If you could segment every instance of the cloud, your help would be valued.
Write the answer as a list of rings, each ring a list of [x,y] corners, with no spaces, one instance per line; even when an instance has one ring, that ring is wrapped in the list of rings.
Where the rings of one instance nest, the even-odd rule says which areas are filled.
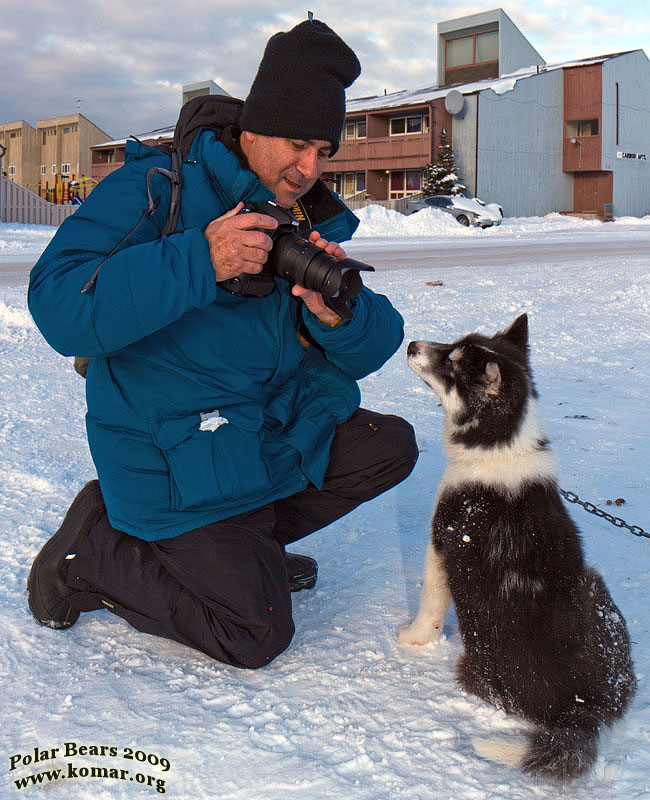
[[[117,0],[66,0],[65,4],[44,0],[20,0],[5,17],[0,35],[0,70],[4,78],[0,114],[3,122],[24,119],[30,121],[76,112],[79,99],[81,112],[114,138],[172,124],[178,115],[182,85],[212,78],[234,96],[246,97],[267,39],[277,30],[286,30],[306,17],[304,3],[288,0],[281,6],[250,0],[157,0],[156,4]],[[347,93],[350,98],[433,85],[436,80],[436,22],[497,7],[495,1],[445,0],[439,3],[405,0],[397,6],[390,0],[330,0],[322,16],[358,53],[364,72]],[[570,7],[558,0],[539,0],[533,8],[522,0],[502,6],[546,61],[559,61],[648,46],[650,30],[639,0],[630,0],[623,15],[604,0]]]

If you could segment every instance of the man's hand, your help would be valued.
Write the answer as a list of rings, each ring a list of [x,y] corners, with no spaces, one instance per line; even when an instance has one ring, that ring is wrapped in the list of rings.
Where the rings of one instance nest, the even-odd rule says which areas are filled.
[[[337,314],[326,306],[320,293],[313,290],[309,290],[297,284],[292,287],[292,294],[302,299],[305,305],[322,323],[333,326],[339,323],[342,318]],[[312,231],[309,237],[309,241],[313,244],[325,250],[326,252],[337,260],[341,260],[346,258],[346,254],[342,247],[336,242],[329,242],[320,236],[317,231]]]
[[[258,229],[274,230],[279,223],[270,216],[255,212],[239,214],[244,205],[241,201],[236,207],[210,222],[205,229],[204,235],[209,245],[211,262],[216,275],[216,281],[220,282],[234,277],[242,272],[257,274],[262,270],[273,244],[271,238]]]

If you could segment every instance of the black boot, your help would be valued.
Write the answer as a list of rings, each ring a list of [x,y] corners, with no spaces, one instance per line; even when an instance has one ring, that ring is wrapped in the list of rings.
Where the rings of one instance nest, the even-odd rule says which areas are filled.
[[[86,484],[73,501],[60,528],[45,544],[35,559],[30,572],[27,585],[29,607],[36,620],[43,625],[57,629],[67,628],[75,623],[80,612],[68,604],[65,599],[75,592],[65,584],[65,576],[68,556],[74,555],[79,545],[106,510],[98,481],[94,480]]]
[[[317,581],[318,567],[317,563],[312,557],[291,553],[285,552],[284,557],[288,575],[291,592],[295,592],[305,589],[310,589],[314,587]]]

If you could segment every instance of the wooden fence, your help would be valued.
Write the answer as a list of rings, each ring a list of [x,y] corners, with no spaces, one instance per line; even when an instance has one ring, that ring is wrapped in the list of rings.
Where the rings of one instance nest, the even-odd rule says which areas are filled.
[[[78,206],[68,205],[56,205],[41,198],[35,193],[4,176],[0,175],[0,221],[54,226],[58,226],[67,217],[74,213]]]
[[[368,198],[365,190],[345,199],[344,202],[350,209],[354,210],[365,207],[369,205],[379,205],[388,209],[397,211],[404,214],[409,201],[421,199],[423,195],[422,192],[415,193],[403,198],[397,199],[380,201]]]

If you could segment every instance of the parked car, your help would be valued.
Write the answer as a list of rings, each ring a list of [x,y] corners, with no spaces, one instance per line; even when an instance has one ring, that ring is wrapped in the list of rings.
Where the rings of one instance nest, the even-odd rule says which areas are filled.
[[[473,225],[483,228],[501,224],[503,214],[502,207],[495,203],[485,203],[477,198],[468,198],[461,195],[435,195],[407,203],[406,213],[411,214],[426,208],[438,208],[454,216],[459,223],[468,226]]]

